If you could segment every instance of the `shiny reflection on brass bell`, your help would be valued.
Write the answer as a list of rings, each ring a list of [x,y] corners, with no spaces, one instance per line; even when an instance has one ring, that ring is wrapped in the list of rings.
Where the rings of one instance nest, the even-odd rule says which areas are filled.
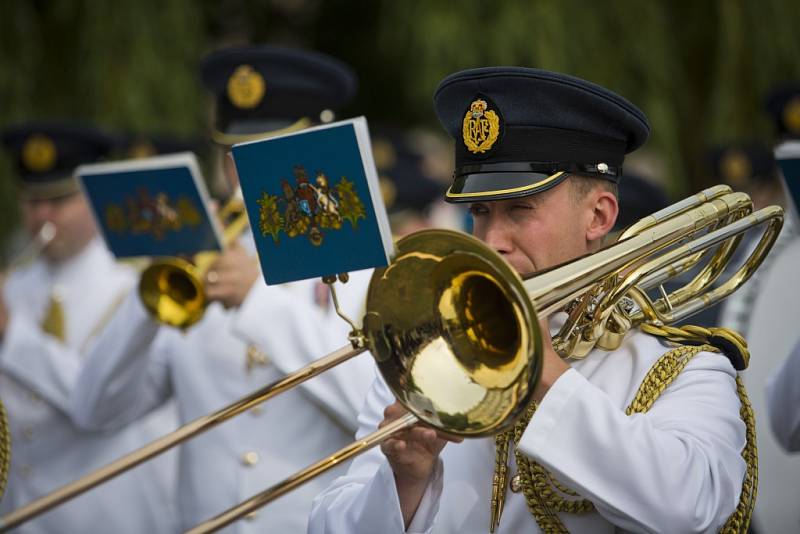
[[[372,352],[388,385],[401,403],[420,419],[446,432],[464,436],[492,435],[511,426],[527,405],[541,369],[541,341],[536,313],[519,277],[501,257],[475,238],[459,232],[433,230],[407,236],[397,243],[395,260],[389,267],[377,270],[370,284],[363,327]],[[420,281],[410,285],[409,280]]]
[[[160,322],[180,328],[188,328],[201,319],[207,305],[204,287],[196,266],[189,262],[180,258],[164,258],[153,263],[143,271],[140,279],[139,292],[143,304],[146,310]]]

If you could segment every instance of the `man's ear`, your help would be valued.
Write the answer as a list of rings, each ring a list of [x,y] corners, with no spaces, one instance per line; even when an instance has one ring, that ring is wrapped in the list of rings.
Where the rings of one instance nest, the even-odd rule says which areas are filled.
[[[614,194],[604,189],[598,187],[588,196],[589,204],[587,207],[591,210],[589,217],[589,223],[586,230],[586,240],[591,243],[599,241],[612,230],[616,221],[619,210],[618,200]]]

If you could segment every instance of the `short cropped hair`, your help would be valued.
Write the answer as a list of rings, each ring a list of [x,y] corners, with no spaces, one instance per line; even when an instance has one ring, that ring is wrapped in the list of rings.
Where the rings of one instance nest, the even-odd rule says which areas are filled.
[[[597,187],[600,187],[604,190],[613,194],[619,200],[618,185],[615,183],[605,179],[576,174],[571,174],[569,178],[571,184],[571,189],[574,201],[578,201],[582,200],[593,190]]]

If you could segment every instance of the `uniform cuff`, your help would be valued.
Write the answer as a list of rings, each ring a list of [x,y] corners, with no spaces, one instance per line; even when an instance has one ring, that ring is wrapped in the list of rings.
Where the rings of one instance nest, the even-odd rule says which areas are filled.
[[[435,519],[438,512],[440,499],[443,487],[443,464],[441,458],[439,458],[431,475],[431,478],[415,514],[406,531],[407,534],[422,534],[430,532],[433,528]]]
[[[533,457],[540,457],[537,453],[544,450],[560,422],[563,423],[563,412],[569,406],[570,400],[577,390],[586,385],[589,381],[574,369],[570,368],[558,378],[550,388],[544,397],[527,427],[519,443],[519,448],[527,455]]]

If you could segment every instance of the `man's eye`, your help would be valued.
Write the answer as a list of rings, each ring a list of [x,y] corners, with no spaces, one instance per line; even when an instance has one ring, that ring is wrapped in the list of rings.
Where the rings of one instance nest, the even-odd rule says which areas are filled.
[[[475,216],[484,215],[489,212],[488,211],[486,207],[481,205],[471,205],[469,208],[469,212],[473,217]]]
[[[519,211],[520,210],[532,210],[533,206],[526,204],[514,204],[516,205],[512,205],[511,209]]]

